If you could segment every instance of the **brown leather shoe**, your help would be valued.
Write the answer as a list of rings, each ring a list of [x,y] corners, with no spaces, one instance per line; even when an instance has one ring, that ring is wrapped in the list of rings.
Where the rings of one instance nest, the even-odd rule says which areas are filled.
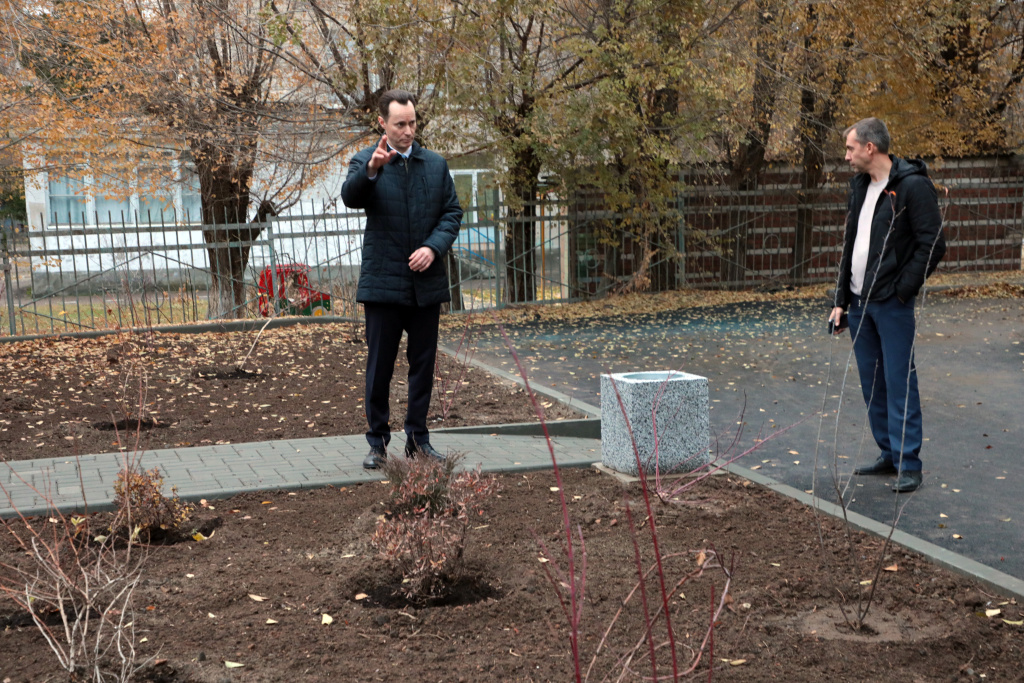
[[[876,461],[869,465],[855,468],[853,472],[854,475],[889,475],[897,473],[897,469],[892,461],[879,457]]]

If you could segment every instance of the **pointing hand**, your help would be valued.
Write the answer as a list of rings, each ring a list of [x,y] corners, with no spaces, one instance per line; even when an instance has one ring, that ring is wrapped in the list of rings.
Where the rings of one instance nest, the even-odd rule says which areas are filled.
[[[391,161],[398,153],[397,151],[389,150],[387,146],[387,135],[382,136],[367,165],[368,175],[375,176],[378,169]]]

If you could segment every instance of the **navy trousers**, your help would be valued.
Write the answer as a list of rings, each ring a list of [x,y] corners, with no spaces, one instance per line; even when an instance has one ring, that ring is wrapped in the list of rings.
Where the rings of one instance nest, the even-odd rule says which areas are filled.
[[[368,425],[367,440],[371,447],[387,447],[391,437],[389,400],[391,382],[403,331],[408,335],[407,356],[409,365],[408,384],[408,405],[404,427],[409,444],[420,445],[429,443],[427,420],[433,384],[439,327],[440,304],[422,307],[364,303],[368,352],[366,376],[365,403]]]
[[[881,302],[865,302],[860,296],[854,296],[848,314],[860,379],[871,431],[883,458],[890,461],[900,470],[919,472],[922,468],[920,453],[923,436],[921,407],[914,353],[916,323],[913,300],[903,304],[895,295]]]

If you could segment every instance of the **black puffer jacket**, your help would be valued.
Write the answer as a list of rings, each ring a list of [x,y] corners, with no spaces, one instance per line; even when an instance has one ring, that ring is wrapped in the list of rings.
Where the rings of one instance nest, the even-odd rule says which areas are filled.
[[[364,209],[367,217],[362,250],[362,261],[356,300],[361,303],[382,303],[415,306],[424,306],[451,301],[444,257],[457,237],[463,212],[459,204],[452,178],[444,158],[414,142],[407,162],[400,154],[379,170],[375,181],[368,178],[367,165],[376,145],[361,150],[350,161],[348,174],[342,188],[342,200],[347,207]],[[419,273],[410,270],[408,259],[414,251],[428,245],[435,253],[435,260],[426,271]]]
[[[887,184],[874,210],[864,284],[861,294],[871,301],[881,301],[895,295],[904,302],[910,301],[919,291],[945,253],[946,247],[942,232],[942,218],[938,206],[935,187],[927,174],[927,167],[922,160],[907,160],[890,156],[893,162]],[[844,247],[833,306],[847,308],[850,302],[851,260],[858,222],[870,179],[867,173],[859,173],[851,181]]]

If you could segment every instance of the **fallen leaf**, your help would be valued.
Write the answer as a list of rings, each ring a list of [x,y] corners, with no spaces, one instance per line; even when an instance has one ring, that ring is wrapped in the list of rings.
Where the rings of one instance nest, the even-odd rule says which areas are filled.
[[[742,659],[738,659],[736,660],[732,660],[728,662],[732,666],[738,666],[744,664],[748,660]]]
[[[953,538],[958,540],[962,539],[962,536],[958,534],[953,534]]]
[[[362,593],[357,593],[355,596],[355,600],[360,601],[365,599],[369,597],[368,594]]]
[[[280,623],[276,620],[268,618],[265,623],[271,625]]]
[[[789,450],[788,453],[794,455],[799,455],[799,452],[795,450]]]
[[[322,616],[321,621],[322,625],[328,625],[334,622],[332,617],[328,614],[324,613]]]
[[[248,597],[253,600],[259,602],[266,601],[268,598],[254,594],[248,594]]]
[[[542,563],[546,563],[550,561],[548,559],[543,557],[539,557],[538,560],[538,561]]]
[[[775,563],[773,562],[769,564],[774,567],[781,567],[781,564],[779,563]]]
[[[860,582],[860,585],[865,586],[871,585],[873,582],[873,581],[869,579],[870,580],[865,580]]]
[[[212,613],[208,613],[208,617],[211,618],[216,618],[216,615]]]
[[[196,532],[192,534],[192,538],[198,542],[201,542],[209,539],[209,538],[197,530]]]
[[[560,490],[559,487],[550,487],[550,491],[554,492],[558,492]]]
[[[942,513],[940,513],[940,518],[948,518],[948,516],[946,514]]]
[[[244,666],[244,664],[225,660],[224,663],[226,667],[230,669],[235,668],[240,668]]]
[[[892,565],[884,568],[884,571],[892,572],[896,572],[898,571],[898,567],[897,563]]]
[[[1001,620],[1008,625],[1019,626],[1024,626],[1024,620],[1013,621],[1005,619]]]
[[[997,608],[992,608],[994,609],[989,609],[985,610],[985,616],[990,618],[997,616],[1001,614],[1002,610]]]

